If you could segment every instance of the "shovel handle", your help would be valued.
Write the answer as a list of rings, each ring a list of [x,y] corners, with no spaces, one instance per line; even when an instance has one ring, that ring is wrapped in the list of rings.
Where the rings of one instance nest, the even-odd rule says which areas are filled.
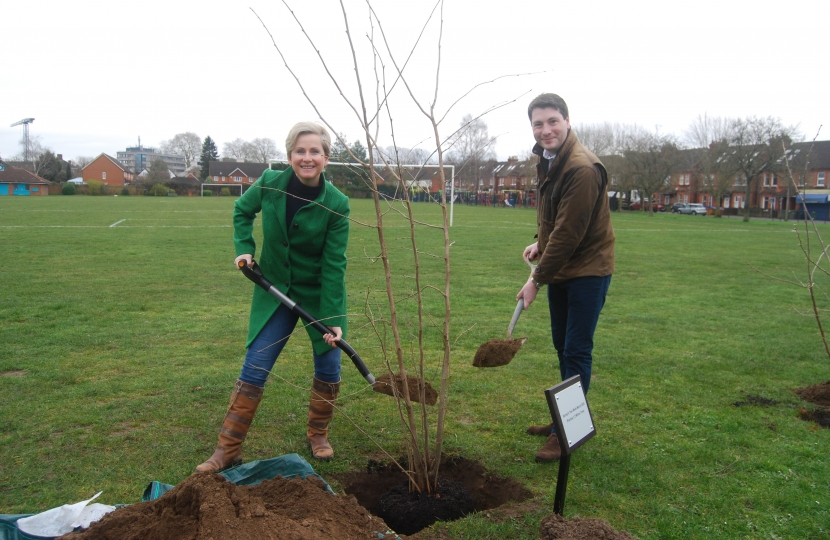
[[[507,334],[508,338],[512,338],[512,334],[516,324],[521,314],[524,309],[524,299],[520,298],[515,309],[510,323],[508,329]]]
[[[249,268],[245,261],[241,260],[238,264],[239,268],[247,278],[268,292],[320,333],[324,335],[328,334],[335,335],[331,330],[279,290],[265,278],[255,260]],[[369,384],[374,385],[375,378],[356,351],[344,340],[340,338],[335,345],[347,354],[360,373]]]

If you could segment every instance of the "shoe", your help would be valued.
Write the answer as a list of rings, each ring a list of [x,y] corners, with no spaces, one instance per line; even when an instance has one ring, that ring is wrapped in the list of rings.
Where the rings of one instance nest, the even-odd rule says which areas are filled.
[[[535,461],[541,463],[553,462],[559,460],[561,456],[561,450],[558,439],[556,434],[551,434],[542,448],[535,454]]]
[[[219,434],[217,446],[212,456],[205,462],[196,467],[196,472],[205,472],[216,473],[235,466],[242,463],[241,452],[241,446],[248,432],[262,397],[263,388],[238,380],[231,395],[229,406]]]
[[[549,437],[551,435],[554,426],[553,422],[545,426],[532,426],[526,429],[526,433],[532,435]]]
[[[318,380],[315,376],[313,380],[310,399],[307,426],[307,436],[314,459],[326,461],[333,459],[334,452],[328,440],[328,425],[332,418],[336,399],[339,392],[340,383],[329,383]]]

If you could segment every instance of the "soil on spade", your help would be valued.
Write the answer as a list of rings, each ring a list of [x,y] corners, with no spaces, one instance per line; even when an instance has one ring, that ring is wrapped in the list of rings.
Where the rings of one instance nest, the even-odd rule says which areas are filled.
[[[473,367],[496,367],[508,364],[513,358],[522,345],[526,342],[527,338],[492,339],[479,346],[474,356]]]

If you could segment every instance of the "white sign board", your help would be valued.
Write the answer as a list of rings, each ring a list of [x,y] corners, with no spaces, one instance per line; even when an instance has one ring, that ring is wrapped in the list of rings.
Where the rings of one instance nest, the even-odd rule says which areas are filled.
[[[545,391],[551,413],[563,453],[569,454],[584,442],[595,434],[595,428],[585,394],[578,374]]]

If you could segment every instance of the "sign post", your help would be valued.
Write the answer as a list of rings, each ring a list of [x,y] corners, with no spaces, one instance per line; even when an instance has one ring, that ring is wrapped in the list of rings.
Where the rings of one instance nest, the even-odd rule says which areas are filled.
[[[579,374],[545,390],[545,392],[561,451],[554,505],[554,514],[563,515],[564,506],[571,455],[575,450],[596,434],[595,428]]]

